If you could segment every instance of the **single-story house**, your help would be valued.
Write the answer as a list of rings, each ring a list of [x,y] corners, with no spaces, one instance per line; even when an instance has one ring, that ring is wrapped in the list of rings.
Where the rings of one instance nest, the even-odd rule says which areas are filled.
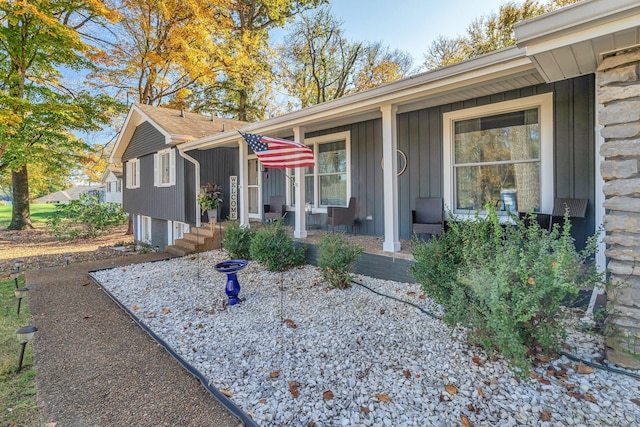
[[[39,204],[67,204],[72,200],[78,200],[81,194],[93,195],[97,195],[100,201],[102,201],[104,194],[104,188],[101,186],[96,186],[76,185],[67,189],[52,193],[41,197],[34,200],[34,203]]]
[[[104,186],[105,192],[104,202],[122,204],[122,192],[123,174],[122,167],[119,167],[110,165],[105,170],[101,179],[101,184]]]
[[[640,368],[640,271],[635,267],[640,253],[640,174],[640,4],[635,0],[587,0],[516,25],[517,45],[440,69],[406,78],[386,85],[256,123],[235,125],[245,132],[291,139],[313,148],[317,166],[284,171],[264,169],[241,136],[231,128],[171,134],[154,125],[150,108],[133,105],[111,158],[125,163],[124,209],[138,217],[137,238],[150,236],[155,246],[155,219],[181,224],[199,224],[201,218],[194,201],[201,182],[213,180],[238,195],[233,204],[240,222],[248,225],[250,217],[260,218],[271,196],[285,196],[296,238],[306,238],[305,204],[310,204],[312,211],[323,219],[329,205],[346,205],[352,196],[357,200],[355,233],[384,237],[382,250],[393,253],[401,249],[401,238],[411,238],[410,216],[417,197],[443,197],[446,210],[461,218],[475,214],[492,197],[510,194],[519,209],[550,213],[555,198],[588,199],[585,219],[574,222],[573,235],[579,247],[602,226],[605,230],[597,260],[601,268],[609,267],[611,279],[629,284],[612,306],[619,314],[614,320],[624,332],[619,338],[608,343],[610,361]],[[176,151],[175,175],[170,172],[167,185],[154,166],[154,158]],[[167,224],[159,222],[158,242],[169,241]],[[496,134],[512,135],[501,149],[492,142]],[[166,185],[176,186],[177,191],[168,191]]]

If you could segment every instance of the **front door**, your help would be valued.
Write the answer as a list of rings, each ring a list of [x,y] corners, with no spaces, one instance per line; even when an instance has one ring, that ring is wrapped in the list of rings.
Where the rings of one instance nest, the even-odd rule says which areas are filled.
[[[260,188],[260,170],[261,166],[258,159],[256,157],[248,159],[248,200],[248,210],[250,218],[261,218],[262,213],[260,208],[261,206],[260,199],[261,201]]]

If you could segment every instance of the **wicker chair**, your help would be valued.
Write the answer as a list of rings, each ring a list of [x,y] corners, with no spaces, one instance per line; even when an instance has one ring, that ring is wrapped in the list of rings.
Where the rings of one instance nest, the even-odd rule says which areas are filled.
[[[356,198],[351,196],[348,206],[346,207],[331,206],[327,207],[327,226],[331,225],[333,231],[334,227],[339,225],[352,226],[352,231],[355,223],[356,207]]]
[[[264,213],[263,217],[265,222],[272,222],[284,216],[286,212],[286,200],[284,196],[270,196],[270,202],[268,205],[264,205]]]

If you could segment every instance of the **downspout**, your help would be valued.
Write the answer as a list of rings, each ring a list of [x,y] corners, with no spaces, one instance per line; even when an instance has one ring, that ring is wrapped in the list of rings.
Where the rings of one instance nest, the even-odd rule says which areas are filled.
[[[182,157],[191,163],[195,166],[195,181],[196,197],[194,201],[196,209],[196,227],[201,227],[201,218],[199,214],[200,210],[197,200],[197,193],[200,188],[200,163],[195,159],[189,155],[184,152],[183,149],[178,147],[178,151]]]

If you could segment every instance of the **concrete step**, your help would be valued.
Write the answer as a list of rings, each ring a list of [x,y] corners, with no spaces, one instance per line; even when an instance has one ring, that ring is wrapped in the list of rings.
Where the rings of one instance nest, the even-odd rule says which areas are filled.
[[[184,234],[182,239],[176,239],[174,245],[166,246],[165,251],[173,255],[180,256],[221,248],[221,237],[224,230],[221,231],[217,226],[213,231],[208,227],[203,227],[197,228],[193,227],[190,233]]]
[[[170,246],[166,246],[165,251],[166,252],[172,255],[179,257],[185,256],[192,252],[187,251],[182,248],[172,245],[168,245]]]
[[[191,251],[190,253],[196,252],[199,248],[200,246],[204,245],[205,241],[205,237],[201,237],[202,242],[196,241],[192,241],[189,239],[176,239],[173,246],[175,246]]]

